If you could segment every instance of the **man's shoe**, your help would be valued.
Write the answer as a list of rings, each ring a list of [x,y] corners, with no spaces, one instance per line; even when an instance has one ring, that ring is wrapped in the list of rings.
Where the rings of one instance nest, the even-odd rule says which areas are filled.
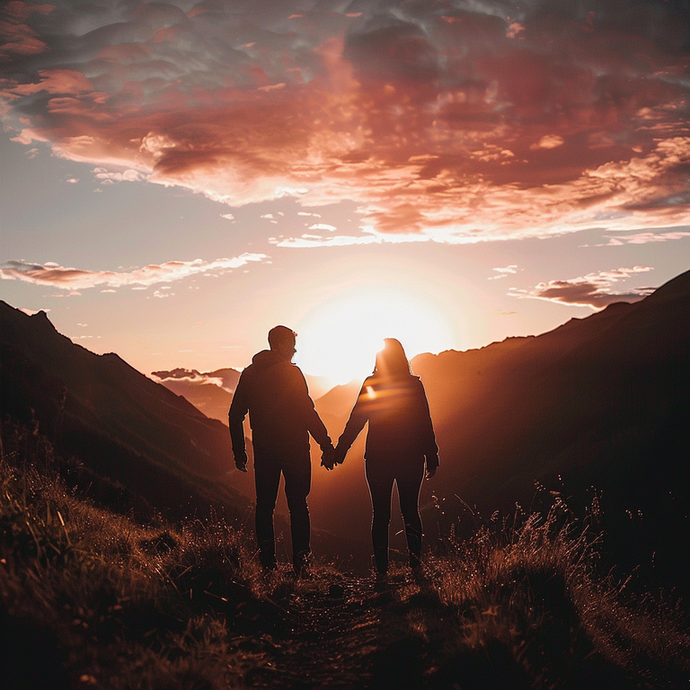
[[[263,576],[266,578],[274,574],[277,570],[277,562],[275,557],[272,558],[262,554],[259,556],[259,560],[261,567]]]

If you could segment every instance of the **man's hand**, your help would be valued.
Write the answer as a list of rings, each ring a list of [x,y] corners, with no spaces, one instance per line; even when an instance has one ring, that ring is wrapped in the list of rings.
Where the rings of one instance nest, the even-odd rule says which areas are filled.
[[[426,471],[425,478],[428,480],[432,478],[435,474],[439,465],[439,461],[438,456],[426,456]]]
[[[242,453],[244,454],[239,454],[235,455],[235,463],[236,469],[242,472],[247,472],[247,463],[248,461],[246,453]]]
[[[325,467],[329,471],[333,469],[335,462],[334,463],[335,455],[335,450],[331,444],[322,450],[322,457],[321,466]]]

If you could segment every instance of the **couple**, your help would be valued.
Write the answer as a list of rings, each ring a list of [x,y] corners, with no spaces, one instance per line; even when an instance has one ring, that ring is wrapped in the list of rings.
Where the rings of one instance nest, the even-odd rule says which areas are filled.
[[[365,453],[367,481],[373,506],[372,535],[377,582],[385,582],[388,565],[388,537],[393,481],[397,483],[401,510],[404,519],[411,566],[416,572],[420,567],[422,528],[418,507],[418,497],[422,479],[433,477],[438,466],[438,452],[426,397],[421,381],[413,375],[401,344],[396,339],[386,339],[384,349],[377,354],[374,372],[364,383],[346,426],[335,449],[323,423],[316,412],[302,372],[291,361],[295,351],[296,333],[284,326],[277,326],[268,333],[269,349],[257,353],[240,377],[229,412],[229,425],[236,468],[246,473],[247,458],[243,426],[244,417],[249,413],[253,437],[256,495],[256,533],[261,564],[267,571],[276,568],[273,519],[281,472],[285,478],[285,489],[290,515],[294,570],[299,575],[304,573],[310,553],[310,524],[307,500],[311,484],[310,433],[322,449],[322,466],[329,470],[344,461],[346,453],[368,420],[369,424]]]

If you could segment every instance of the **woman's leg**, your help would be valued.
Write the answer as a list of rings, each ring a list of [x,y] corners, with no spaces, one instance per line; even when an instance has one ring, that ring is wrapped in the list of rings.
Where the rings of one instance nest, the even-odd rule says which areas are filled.
[[[421,472],[402,477],[396,477],[399,498],[401,511],[404,521],[411,567],[417,567],[420,563],[422,539],[422,525],[418,505],[420,489],[423,476],[423,465]]]
[[[376,571],[382,574],[387,572],[388,564],[388,534],[391,515],[391,497],[393,482],[393,476],[380,468],[373,467],[367,462],[366,469],[366,476],[371,498],[373,514],[372,523],[372,538]]]

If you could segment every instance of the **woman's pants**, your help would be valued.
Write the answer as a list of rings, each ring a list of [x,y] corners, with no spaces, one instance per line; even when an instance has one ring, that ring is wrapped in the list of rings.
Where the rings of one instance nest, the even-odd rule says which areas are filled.
[[[419,465],[400,467],[392,465],[373,464],[368,460],[366,464],[366,476],[372,502],[373,515],[372,524],[372,539],[377,573],[386,573],[388,566],[388,536],[391,513],[391,501],[393,482],[397,484],[400,506],[404,522],[411,567],[415,567],[420,563],[422,527],[418,506],[419,493],[424,473],[424,460]]]

